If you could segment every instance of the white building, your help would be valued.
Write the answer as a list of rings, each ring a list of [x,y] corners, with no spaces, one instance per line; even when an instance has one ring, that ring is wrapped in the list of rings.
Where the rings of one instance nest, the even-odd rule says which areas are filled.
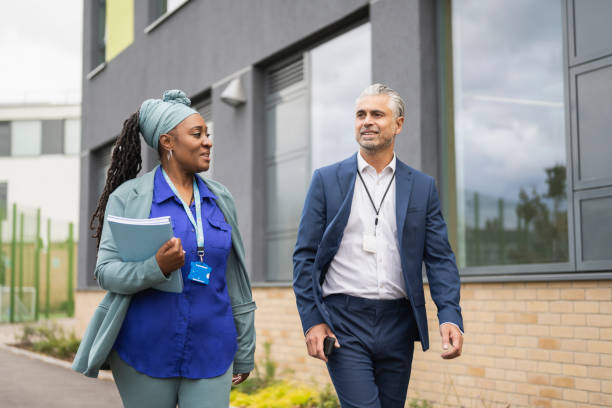
[[[81,109],[79,104],[13,104],[0,106],[0,208],[5,206],[10,213],[13,203],[18,204],[18,211],[41,209],[41,216],[44,221],[48,218],[74,223],[77,231],[79,216],[80,156],[81,127],[80,122]]]

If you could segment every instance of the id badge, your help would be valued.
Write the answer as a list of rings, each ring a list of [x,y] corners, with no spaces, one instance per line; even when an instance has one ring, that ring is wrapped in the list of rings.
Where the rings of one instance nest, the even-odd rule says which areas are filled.
[[[364,234],[363,237],[363,250],[370,253],[376,253],[377,251],[377,241],[376,237],[377,236]]]
[[[190,271],[188,275],[188,279],[197,282],[207,285],[210,279],[210,275],[212,268],[203,262],[198,262],[192,261],[191,264]]]

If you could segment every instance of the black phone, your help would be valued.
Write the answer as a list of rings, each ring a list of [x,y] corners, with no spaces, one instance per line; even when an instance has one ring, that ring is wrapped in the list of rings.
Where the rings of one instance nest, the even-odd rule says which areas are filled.
[[[336,339],[335,338],[330,336],[326,336],[324,340],[324,346],[323,344],[324,352],[325,356],[328,357],[333,353]]]

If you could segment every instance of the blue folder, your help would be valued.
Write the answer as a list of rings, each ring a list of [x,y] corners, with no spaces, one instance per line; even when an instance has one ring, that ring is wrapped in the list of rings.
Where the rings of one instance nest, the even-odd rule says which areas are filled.
[[[166,242],[173,237],[173,232],[170,220],[170,217],[162,217],[147,219],[133,219],[109,215],[107,219],[120,256],[123,261],[128,262],[143,261],[156,254],[160,247]],[[169,275],[167,280],[152,287],[155,289],[168,292],[181,293],[183,289],[182,275],[180,270],[176,270]]]

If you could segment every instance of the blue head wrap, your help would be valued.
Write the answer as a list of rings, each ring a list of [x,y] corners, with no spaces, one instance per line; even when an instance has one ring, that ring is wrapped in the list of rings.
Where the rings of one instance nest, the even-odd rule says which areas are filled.
[[[159,139],[160,135],[167,133],[173,129],[187,117],[198,112],[190,107],[191,101],[182,90],[169,90],[164,92],[162,99],[149,99],[143,102],[139,111],[139,123],[140,131],[144,138],[147,144],[157,151]]]

